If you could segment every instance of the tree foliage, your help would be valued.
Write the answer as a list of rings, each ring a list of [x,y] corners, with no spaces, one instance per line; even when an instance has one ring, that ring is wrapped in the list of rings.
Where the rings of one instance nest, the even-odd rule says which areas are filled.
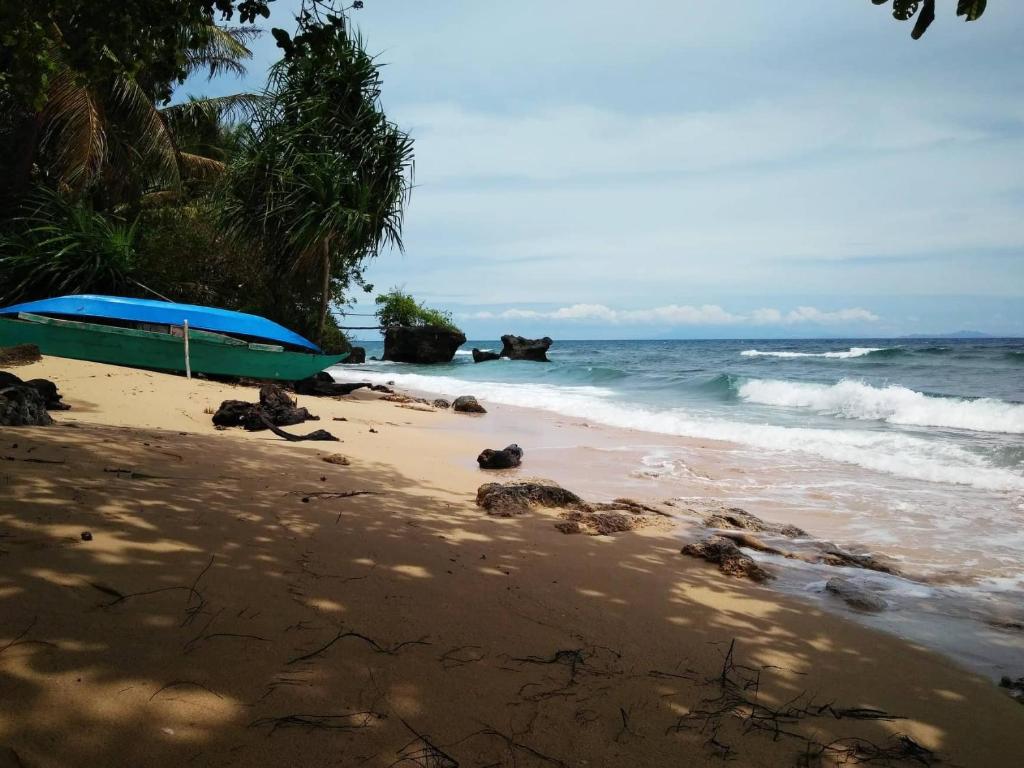
[[[891,5],[894,18],[900,21],[906,21],[915,20],[911,35],[914,40],[919,39],[925,32],[934,20],[936,15],[936,0],[871,0],[876,5]],[[974,21],[980,18],[986,9],[987,0],[957,0],[957,16],[964,17],[964,21]]]
[[[379,321],[382,327],[397,326],[436,326],[452,330],[458,331],[450,313],[427,307],[416,301],[414,297],[400,288],[396,287],[389,292],[376,297],[375,302],[378,308],[376,312]]]

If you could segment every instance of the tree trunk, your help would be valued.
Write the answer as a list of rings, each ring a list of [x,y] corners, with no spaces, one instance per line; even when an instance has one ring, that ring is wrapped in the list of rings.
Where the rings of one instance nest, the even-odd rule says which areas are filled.
[[[323,280],[320,313],[317,338],[317,344],[322,347],[327,314],[330,302],[330,285],[331,269],[330,250],[329,246],[330,242],[329,238],[325,238],[322,245],[323,273]]]

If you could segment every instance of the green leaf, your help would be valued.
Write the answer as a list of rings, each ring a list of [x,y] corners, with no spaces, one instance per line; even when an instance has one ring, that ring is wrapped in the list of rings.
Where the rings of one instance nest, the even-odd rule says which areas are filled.
[[[987,0],[958,0],[957,15],[965,17],[965,21],[974,21],[980,18],[986,9]]]

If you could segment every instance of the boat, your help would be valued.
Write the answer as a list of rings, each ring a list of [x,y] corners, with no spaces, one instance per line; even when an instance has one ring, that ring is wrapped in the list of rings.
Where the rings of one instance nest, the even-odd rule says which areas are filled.
[[[281,325],[260,316],[216,308],[172,302],[99,295],[70,295],[0,307],[0,347],[33,343],[46,355],[155,370],[263,379],[300,380],[343,361],[349,355],[326,355],[313,343]]]

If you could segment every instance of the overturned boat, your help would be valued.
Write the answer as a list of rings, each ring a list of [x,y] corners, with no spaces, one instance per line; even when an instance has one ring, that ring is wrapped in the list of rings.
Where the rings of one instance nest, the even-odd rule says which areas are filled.
[[[349,355],[326,355],[312,342],[276,323],[260,316],[221,309],[162,301],[98,295],[71,295],[0,307],[0,346],[34,344],[46,355],[148,369],[264,379],[301,380],[344,360]]]

